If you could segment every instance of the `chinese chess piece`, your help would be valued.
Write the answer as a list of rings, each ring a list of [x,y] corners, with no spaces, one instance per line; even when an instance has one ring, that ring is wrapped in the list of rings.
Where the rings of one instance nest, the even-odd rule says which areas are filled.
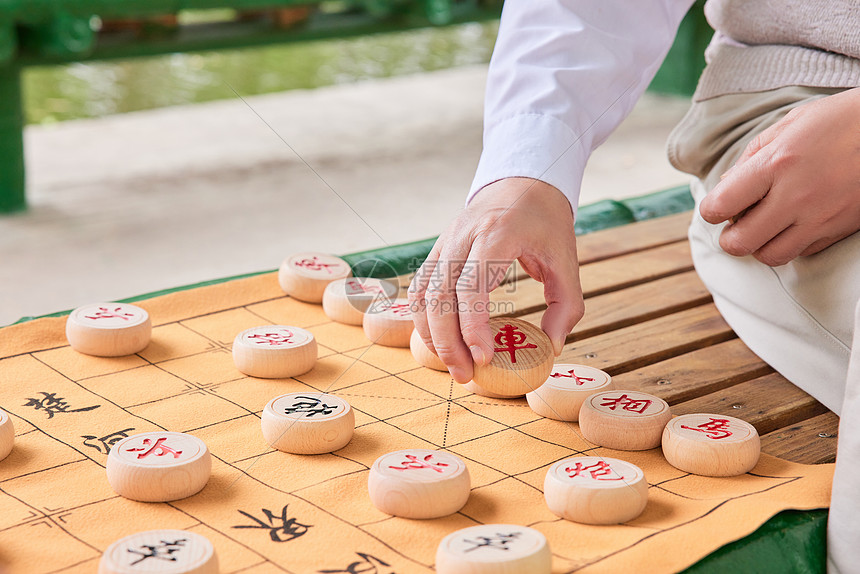
[[[420,335],[417,330],[413,330],[410,339],[410,350],[415,360],[424,367],[439,371],[447,372],[447,367],[441,359],[425,345]]]
[[[470,476],[464,461],[455,455],[447,452],[419,449],[407,449],[386,454],[378,458],[371,467],[368,482],[370,498],[375,507],[388,514],[406,518],[426,519],[443,517],[457,512],[466,504],[471,488]]]
[[[264,437],[271,446],[281,451],[297,454],[318,454],[336,451],[347,445],[352,437],[355,425],[354,411],[346,401],[334,395],[311,392],[288,394],[273,398],[266,406],[261,417],[261,426]]]
[[[143,308],[123,303],[101,303],[79,307],[70,314],[66,323],[66,336],[70,346],[78,352],[94,356],[113,357],[131,355],[143,350],[149,343],[151,335],[151,322],[148,314]]]
[[[134,574],[140,572],[163,574],[219,574],[219,562],[213,546],[208,539],[198,534],[181,530],[150,530],[125,537],[111,544],[103,554],[99,563],[98,574]]]
[[[663,429],[672,416],[669,406],[666,402],[655,396],[635,391],[616,390],[603,392],[592,395],[583,403],[579,415],[579,424],[584,438],[592,443],[612,449],[634,451],[655,448],[661,445]]]
[[[713,414],[689,414],[674,418],[665,427],[662,437],[663,454],[668,462],[680,470],[698,475],[718,477],[734,476],[746,473],[753,469],[759,460],[760,452],[760,438],[755,428],[747,422],[733,417]]]
[[[595,368],[582,365],[570,364],[555,364],[547,381],[542,386],[526,395],[527,402],[534,412],[544,417],[564,421],[578,421],[581,406],[589,396],[595,393],[612,389],[611,377],[603,371]]]
[[[279,283],[284,292],[293,297],[302,301],[313,303],[320,303],[323,299],[323,293],[327,285],[334,280],[350,277],[352,273],[350,266],[343,259],[330,255],[312,252],[296,254],[285,259],[280,267],[278,277]]]
[[[519,319],[500,317],[489,319],[489,324],[493,337],[494,352],[491,361],[483,367],[475,364],[473,380],[481,388],[496,395],[510,397],[521,396],[538,388],[546,381],[552,369],[554,355],[553,348],[548,336],[538,327]]]
[[[446,536],[440,543],[437,549],[435,566],[437,574],[550,574],[552,559],[550,548],[544,535],[538,531],[528,527],[506,524],[488,524],[464,528]]]
[[[544,485],[544,496],[550,510],[559,517],[579,523],[605,525],[627,522],[639,516],[647,505],[648,487],[643,471],[633,464],[613,458],[589,456],[568,458],[552,465],[546,475]]]
[[[392,299],[396,296],[399,289],[394,282],[372,278],[352,277],[333,281],[327,285],[324,291],[322,302],[324,312],[331,319],[341,323],[362,326],[365,311],[374,303],[379,304]]]
[[[363,317],[363,329],[366,336],[373,343],[385,346],[396,347],[409,347],[411,335],[414,330],[414,325],[408,300],[403,297],[391,300],[381,300],[369,307]]]
[[[125,498],[145,502],[166,502],[189,497],[202,490],[208,481],[211,471],[211,456],[204,442],[198,438],[186,433],[159,431],[136,434],[115,443],[109,453],[106,468],[108,480],[113,490]]]
[[[301,328],[279,325],[272,325],[248,329],[238,334],[234,340],[232,350],[234,363],[238,370],[247,375],[260,378],[287,378],[302,374],[312,369],[317,359],[317,343],[312,333]]]
[[[11,419],[6,412],[0,409],[0,462],[9,455],[13,447],[15,434],[14,427]]]

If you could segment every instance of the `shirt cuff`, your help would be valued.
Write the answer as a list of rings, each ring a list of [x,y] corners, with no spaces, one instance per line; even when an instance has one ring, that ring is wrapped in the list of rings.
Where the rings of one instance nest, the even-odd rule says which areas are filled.
[[[511,177],[521,177],[537,179],[556,187],[567,197],[575,214],[577,208],[584,167],[590,155],[591,138],[587,133],[581,136],[577,135],[563,122],[551,116],[536,114],[518,115],[484,129],[484,147],[466,203],[468,204],[481,189],[496,181]]]

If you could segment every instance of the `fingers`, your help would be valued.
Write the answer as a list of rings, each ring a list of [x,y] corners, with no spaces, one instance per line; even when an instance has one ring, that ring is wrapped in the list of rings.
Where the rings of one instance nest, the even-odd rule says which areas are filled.
[[[795,220],[795,206],[789,205],[776,199],[769,197],[759,203],[736,221],[723,229],[718,243],[726,253],[736,256],[743,256],[752,254],[758,251],[765,245],[791,226]]]
[[[494,352],[492,333],[488,323],[490,316],[490,304],[489,295],[502,281],[513,259],[509,254],[497,254],[497,248],[488,246],[482,241],[476,241],[472,246],[466,266],[458,278],[456,290],[460,329],[463,340],[469,349],[474,363],[485,366],[492,359]]]
[[[427,320],[425,294],[437,264],[443,240],[441,236],[436,242],[422,265],[413,278],[408,291],[408,298],[415,327],[428,349],[435,353],[429,325]]]
[[[799,256],[813,255],[860,229],[860,201],[858,169],[858,132],[852,127],[859,116],[860,89],[847,91],[796,107],[771,128],[763,132],[749,144],[734,166],[700,204],[700,212],[705,221],[716,224],[728,220],[732,221],[721,232],[720,244],[727,253],[740,256],[750,254],[763,263],[773,266],[781,265]]]
[[[546,270],[544,286],[544,294],[547,304],[547,308],[542,318],[541,327],[548,336],[552,342],[556,357],[561,353],[567,336],[583,316],[585,311],[578,266],[574,250],[572,259],[565,261],[559,261],[557,265],[551,266]]]
[[[416,328],[424,341],[448,367],[453,380],[463,384],[471,380],[475,365],[489,362],[494,354],[489,319],[489,294],[502,280],[511,262],[524,253],[530,253],[531,267],[540,270],[536,279],[551,283],[546,288],[550,308],[544,320],[552,335],[555,347],[560,350],[566,335],[582,314],[573,235],[573,215],[567,198],[556,188],[536,180],[517,179],[502,179],[488,186],[461,214],[440,238],[418,275],[413,280],[409,296],[413,307]],[[551,270],[552,262],[565,261]],[[558,230],[567,230],[569,237]]]
[[[702,201],[699,209],[703,219],[709,223],[717,224],[738,216],[746,210],[754,206],[767,195],[773,184],[773,176],[765,161],[758,157],[740,166],[736,166],[728,172],[726,176]]]
[[[773,172],[768,167],[768,154],[759,153],[778,138],[800,115],[799,109],[793,109],[781,120],[759,134],[750,141],[733,166],[728,169],[721,177],[721,182],[705,197],[700,206],[700,212],[705,221],[714,224],[736,218],[766,195],[773,182]]]
[[[799,256],[807,250],[813,242],[814,236],[809,229],[798,226],[792,226],[785,230],[759,249],[753,253],[754,258],[766,265],[773,267],[784,265]]]
[[[436,354],[446,364],[453,379],[459,383],[466,383],[471,380],[473,371],[472,356],[462,337],[457,306],[457,283],[468,255],[469,245],[455,239],[446,241],[442,248],[440,255],[425,291],[426,316]]]

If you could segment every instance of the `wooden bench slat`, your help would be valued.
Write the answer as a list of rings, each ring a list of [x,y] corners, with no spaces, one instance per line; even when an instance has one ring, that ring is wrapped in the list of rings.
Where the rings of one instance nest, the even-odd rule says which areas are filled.
[[[581,278],[583,294],[586,298],[622,289],[672,275],[693,270],[693,266],[689,244],[685,242],[678,242],[641,251],[586,265],[581,268]]]
[[[690,271],[693,267],[688,243],[684,242],[671,244],[582,266],[580,272],[583,294],[586,299],[658,280],[662,278]],[[500,304],[510,302],[499,314],[510,315],[518,315],[535,311],[545,307],[543,284],[527,277],[502,285],[491,293],[490,300]]]
[[[794,462],[806,464],[817,464],[835,462],[839,417],[830,411],[785,427],[780,428],[761,436],[762,451],[775,456]]]
[[[686,241],[688,228],[693,212],[688,212],[642,221],[583,235],[577,238],[577,246],[578,258],[581,265],[663,245],[668,243]]]
[[[657,396],[665,400],[671,405],[699,397],[772,373],[773,369],[756,355],[738,338],[680,355],[639,369],[617,375],[612,379],[618,388],[641,391]]]
[[[651,282],[587,299],[585,315],[567,338],[568,342],[580,340],[670,314],[705,304],[711,301],[711,296],[695,272],[691,271]],[[538,325],[543,314],[543,310],[520,317]]]
[[[586,364],[605,370],[612,375],[636,369],[736,337],[712,303],[700,306],[586,339],[567,344],[556,362]]]
[[[677,242],[686,242],[689,223],[692,216],[690,211],[654,219],[632,223],[583,235],[577,238],[577,255],[580,266]],[[528,278],[527,274],[518,263],[514,262],[505,282]]]
[[[674,414],[711,413],[738,417],[755,426],[760,435],[797,423],[818,415],[828,412],[827,408],[812,397],[794,385],[778,373],[773,373],[700,397],[673,405],[672,410]]]

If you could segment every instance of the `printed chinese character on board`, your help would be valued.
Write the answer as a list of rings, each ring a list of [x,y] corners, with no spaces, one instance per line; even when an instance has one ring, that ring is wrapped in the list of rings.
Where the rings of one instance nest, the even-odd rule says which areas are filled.
[[[44,396],[40,399],[36,398],[27,398],[27,402],[23,406],[28,407],[32,407],[36,410],[44,410],[49,418],[53,418],[55,414],[81,412],[90,411],[100,407],[102,405],[95,405],[76,409],[72,409],[63,397],[57,397],[55,393],[37,392]]]
[[[295,517],[291,518],[288,517],[288,505],[283,506],[280,516],[276,516],[273,512],[265,508],[261,509],[265,519],[259,519],[247,512],[240,510],[237,511],[254,522],[252,525],[236,525],[231,527],[237,529],[256,529],[267,530],[272,541],[277,542],[287,542],[303,536],[313,526],[300,523]]]
[[[98,438],[96,435],[82,435],[84,445],[93,448],[106,455],[110,452],[112,446],[123,439],[128,438],[129,434],[128,433],[136,429],[133,426],[122,430],[113,432]]]

